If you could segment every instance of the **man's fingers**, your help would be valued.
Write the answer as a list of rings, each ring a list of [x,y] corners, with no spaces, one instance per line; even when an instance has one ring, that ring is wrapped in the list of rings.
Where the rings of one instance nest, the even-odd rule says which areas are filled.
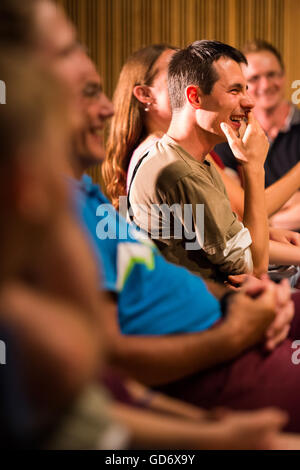
[[[248,277],[246,281],[243,286],[243,291],[248,295],[252,297],[255,297],[259,295],[265,288],[269,281],[268,279],[261,279],[257,278],[252,275],[248,275]]]
[[[229,144],[231,145],[237,141],[238,139],[238,138],[233,130],[229,125],[224,122],[223,121],[220,125],[221,128],[225,135],[227,139]]]
[[[283,342],[287,337],[290,329],[290,325],[287,325],[279,334],[271,339],[267,340],[265,344],[265,348],[269,351],[270,351],[274,350],[276,346]]]
[[[246,157],[243,154],[241,144],[242,146],[242,143],[235,133],[235,131],[227,124],[223,122],[220,125],[220,126],[226,137],[229,145],[234,155],[237,159],[237,160],[246,162],[248,161]]]
[[[291,290],[290,285],[288,279],[283,279],[280,283],[277,288],[277,301],[279,306],[283,305],[289,301],[291,297]]]
[[[248,125],[252,125],[256,123],[257,121],[254,116],[253,112],[249,111],[247,115],[247,117]]]
[[[259,299],[264,303],[266,308],[268,307],[275,310],[274,311],[275,313],[276,303],[276,288],[275,284],[271,283],[268,283],[265,288],[265,289],[261,295],[260,295]]]
[[[282,428],[288,421],[288,417],[287,413],[286,413],[281,410],[274,408],[267,408],[258,411],[254,411],[248,414],[247,419],[248,427],[256,429],[257,432],[276,431]],[[241,418],[244,414],[246,417],[246,413],[240,413]],[[238,414],[235,416],[238,417]]]
[[[240,285],[244,283],[244,282],[248,280],[248,275],[246,274],[240,274],[238,275],[229,275],[228,278],[228,282],[229,280],[232,285]]]
[[[273,408],[265,409],[260,411],[260,416],[262,427],[271,427],[275,429],[279,429],[285,425],[288,421],[288,415],[284,411],[275,409]]]
[[[290,238],[290,243],[296,246],[300,247],[300,237],[299,233],[293,232],[291,232],[292,234]]]
[[[227,123],[223,122],[220,125],[220,126],[226,137],[231,148],[238,144],[239,144],[239,139],[236,134],[235,132]]]
[[[267,337],[271,337],[273,335],[278,333],[285,325],[290,324],[293,318],[294,314],[294,305],[293,301],[289,301],[286,306],[282,309],[282,311],[278,313],[274,321],[268,330],[267,335]]]

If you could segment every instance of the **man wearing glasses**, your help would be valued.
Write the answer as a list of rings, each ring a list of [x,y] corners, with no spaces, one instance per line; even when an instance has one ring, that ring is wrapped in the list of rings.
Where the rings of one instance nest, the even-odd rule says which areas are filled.
[[[285,68],[280,53],[270,44],[263,40],[255,40],[246,44],[243,50],[248,62],[248,66],[243,66],[243,71],[248,83],[248,91],[255,103],[254,114],[267,135],[270,143],[269,151],[265,164],[265,186],[269,186],[275,182],[300,161],[300,110],[294,105],[285,99]],[[285,210],[272,217],[272,225],[283,228],[300,230],[300,195],[299,190],[286,205]],[[226,166],[237,171],[237,162],[227,144],[216,145],[216,150]]]

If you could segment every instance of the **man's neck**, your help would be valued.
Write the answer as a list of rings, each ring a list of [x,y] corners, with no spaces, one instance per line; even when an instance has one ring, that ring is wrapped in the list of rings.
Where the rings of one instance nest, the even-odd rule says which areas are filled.
[[[151,135],[156,136],[160,136],[162,133],[162,135],[167,132],[169,124],[164,120],[154,115],[154,116],[149,113],[145,117],[145,127],[147,135],[147,136]]]
[[[63,173],[67,176],[77,180],[80,180],[85,172],[86,171],[86,167],[81,164],[81,161],[77,160],[75,161],[66,163]]]
[[[254,109],[254,113],[256,118],[266,133],[269,137],[274,138],[284,126],[287,118],[290,111],[290,104],[286,101],[282,101],[274,108],[264,109],[256,107]]]
[[[178,114],[174,114],[169,128],[167,134],[196,160],[200,162],[203,162],[205,158],[214,147],[218,143],[213,135],[204,130],[197,125],[195,119],[191,118],[191,116],[186,116],[184,110]]]

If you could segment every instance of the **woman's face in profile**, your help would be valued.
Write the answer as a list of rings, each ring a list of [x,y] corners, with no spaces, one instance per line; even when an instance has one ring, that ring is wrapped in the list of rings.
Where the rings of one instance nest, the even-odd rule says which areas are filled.
[[[169,126],[171,119],[172,114],[170,104],[167,85],[167,81],[168,65],[171,58],[175,51],[168,49],[161,54],[156,63],[157,72],[154,79],[152,84],[150,87],[153,98],[153,104],[152,108],[156,115],[156,119],[158,119],[162,127],[162,131],[166,130]]]

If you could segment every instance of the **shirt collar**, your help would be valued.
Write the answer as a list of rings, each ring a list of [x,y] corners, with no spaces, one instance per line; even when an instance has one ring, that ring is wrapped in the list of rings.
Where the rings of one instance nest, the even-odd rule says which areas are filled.
[[[74,178],[67,176],[67,180],[71,185],[75,189],[83,191],[88,194],[92,194],[98,192],[98,186],[93,183],[92,179],[89,175],[85,174],[84,174],[80,180],[78,180]]]
[[[294,125],[300,124],[300,111],[295,105],[291,104],[290,106],[290,110],[287,117],[285,122],[283,126],[279,131],[285,133],[290,131],[291,127]]]

